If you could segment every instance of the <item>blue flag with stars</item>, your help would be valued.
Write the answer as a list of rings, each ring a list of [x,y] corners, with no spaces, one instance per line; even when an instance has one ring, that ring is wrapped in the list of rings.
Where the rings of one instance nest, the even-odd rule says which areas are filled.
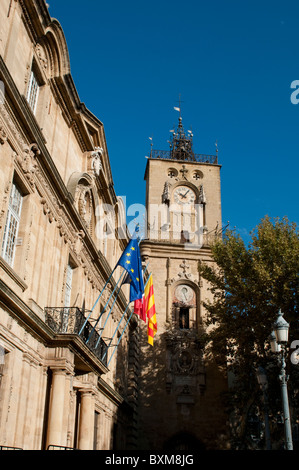
[[[126,280],[123,282],[130,282],[130,302],[141,299],[144,293],[144,286],[142,269],[142,265],[139,247],[139,243],[137,238],[132,238],[129,243],[119,260],[117,265],[121,266],[126,270],[128,274]]]

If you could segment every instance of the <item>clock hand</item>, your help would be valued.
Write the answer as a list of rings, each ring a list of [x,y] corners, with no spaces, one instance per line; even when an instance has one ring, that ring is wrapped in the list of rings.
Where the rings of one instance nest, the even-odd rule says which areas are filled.
[[[183,196],[182,194],[183,198],[186,198],[186,196],[190,190],[188,190]]]

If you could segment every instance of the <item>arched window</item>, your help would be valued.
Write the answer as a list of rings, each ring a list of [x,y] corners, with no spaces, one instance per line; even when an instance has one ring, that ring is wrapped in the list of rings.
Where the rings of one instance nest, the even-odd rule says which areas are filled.
[[[188,284],[180,284],[174,289],[173,304],[173,321],[176,327],[176,328],[184,330],[187,329],[195,329],[197,326],[197,297],[196,292],[193,287]]]

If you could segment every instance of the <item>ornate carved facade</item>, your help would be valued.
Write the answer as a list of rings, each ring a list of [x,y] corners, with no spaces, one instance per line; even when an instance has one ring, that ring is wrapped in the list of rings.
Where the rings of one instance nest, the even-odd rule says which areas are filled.
[[[152,152],[146,168],[148,223],[147,237],[142,243],[142,255],[145,263],[149,260],[154,279],[158,326],[154,349],[148,346],[146,334],[128,308],[128,287],[123,287],[115,303],[111,297],[120,273],[117,269],[111,278],[113,269],[128,241],[124,204],[115,194],[103,125],[80,101],[70,71],[70,61],[63,31],[58,21],[51,18],[45,0],[0,0],[0,80],[4,90],[4,100],[0,94],[0,428],[0,447],[38,450],[56,447],[86,449],[151,449],[192,450],[200,448],[220,448],[225,419],[219,397],[226,384],[225,375],[205,354],[203,337],[205,316],[201,301],[209,296],[207,285],[198,276],[198,262],[212,262],[209,244],[221,223],[220,168],[216,157],[194,155],[191,136],[185,137],[181,120],[170,152]],[[109,342],[117,330],[116,340],[122,339],[114,356]],[[123,317],[129,324],[122,337],[117,329]]]
[[[110,362],[111,352],[104,339],[111,337],[127,305],[127,292],[124,287],[114,304],[107,302],[112,309],[103,339],[99,325],[88,343],[95,320],[112,291],[119,273],[115,273],[88,321],[84,323],[128,241],[122,200],[115,195],[102,123],[80,102],[71,76],[67,45],[59,22],[51,18],[44,0],[2,0],[0,6],[0,79],[5,91],[0,107],[0,344],[0,446],[36,450],[57,446],[84,449],[131,448],[134,444],[134,430],[131,425],[135,410],[134,383],[135,371],[128,361],[137,346],[135,334],[136,322],[132,320],[115,355]],[[123,236],[107,239],[107,226]],[[118,217],[112,222],[107,206],[112,207]]]

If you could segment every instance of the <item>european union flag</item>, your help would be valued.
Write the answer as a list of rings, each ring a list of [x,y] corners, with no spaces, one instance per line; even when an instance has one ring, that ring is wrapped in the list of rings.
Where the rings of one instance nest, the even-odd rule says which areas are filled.
[[[139,247],[138,239],[134,238],[129,243],[119,260],[117,265],[121,266],[126,270],[128,274],[127,279],[123,282],[130,282],[130,302],[137,300],[142,298],[144,291],[144,287],[141,258]]]

